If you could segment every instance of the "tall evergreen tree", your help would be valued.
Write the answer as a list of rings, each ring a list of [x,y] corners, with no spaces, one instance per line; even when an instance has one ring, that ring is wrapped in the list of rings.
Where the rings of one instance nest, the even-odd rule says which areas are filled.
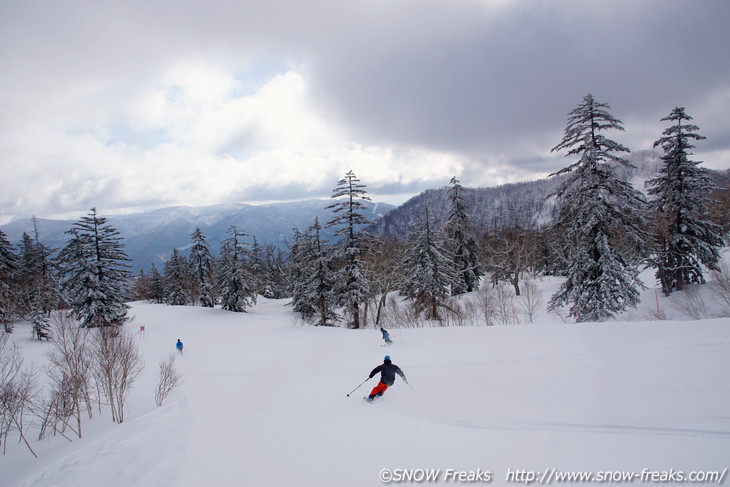
[[[404,266],[406,295],[413,301],[417,313],[422,313],[429,319],[440,319],[439,308],[443,307],[452,287],[458,281],[453,257],[445,246],[443,234],[435,228],[431,222],[429,207],[425,204],[423,212],[417,223],[416,230],[410,237],[413,243],[406,255]]]
[[[274,245],[269,243],[264,248],[264,256],[266,276],[265,283],[263,290],[263,296],[270,299],[281,299],[288,296],[287,291],[286,275],[285,270],[286,265],[280,249]]]
[[[464,189],[454,176],[450,181],[451,187],[448,192],[448,196],[451,206],[444,230],[446,237],[446,245],[454,261],[454,266],[457,273],[457,279],[452,289],[454,295],[478,290],[480,278],[483,274],[478,257],[478,247],[474,233],[474,225],[469,214],[469,207],[463,197]]]
[[[303,233],[295,227],[293,241],[289,250],[289,261],[290,291],[292,298],[292,306],[294,311],[298,313],[306,320],[310,320],[316,313],[313,303],[309,295],[309,288],[307,285],[308,278],[311,274],[312,264],[310,257],[312,253],[311,249],[312,245],[311,235],[307,233]]]
[[[569,175],[554,193],[562,206],[556,224],[565,228],[569,242],[575,242],[567,274],[567,279],[550,301],[549,309],[570,303],[570,315],[580,322],[603,320],[631,306],[635,307],[639,300],[639,291],[643,285],[638,277],[638,267],[631,257],[621,252],[617,245],[619,236],[641,251],[646,238],[642,220],[646,204],[643,196],[628,183],[616,177],[614,165],[634,166],[614,153],[629,151],[626,147],[604,136],[603,131],[610,129],[624,131],[622,123],[608,112],[609,104],[597,102],[589,93],[570,114],[563,139],[552,151],[567,149],[567,156],[578,155],[578,161],[555,173]]]
[[[144,270],[145,269],[140,269],[139,273],[134,277],[132,286],[131,287],[131,296],[133,300],[151,300],[151,279]]]
[[[199,295],[200,305],[204,307],[214,307],[215,302],[212,283],[212,270],[213,258],[209,250],[206,238],[200,228],[196,228],[191,237],[193,244],[190,253],[190,263],[193,269]]]
[[[36,282],[38,278],[38,270],[39,264],[33,240],[28,233],[24,232],[21,237],[18,259],[19,263],[16,284],[22,300],[22,312],[26,315],[30,315],[30,311],[38,300]]]
[[[40,242],[36,220],[33,218],[35,237],[31,237],[27,233],[23,233],[21,245],[19,277],[17,281],[18,289],[23,301],[23,312],[33,324],[33,335],[39,340],[50,339],[50,312],[58,307],[59,301],[57,274],[52,258],[53,250]]]
[[[187,283],[188,279],[188,263],[184,256],[180,254],[177,248],[174,248],[172,256],[165,263],[164,275],[165,289],[165,301],[168,305],[179,306],[188,305],[191,301],[191,297],[189,296]]]
[[[165,302],[165,281],[163,275],[158,270],[155,264],[153,262],[149,279],[149,300],[156,303],[161,304]]]
[[[60,286],[57,267],[52,257],[56,250],[47,246],[41,242],[36,218],[33,217],[34,234],[32,237],[25,233],[22,237],[20,261],[21,259],[20,284],[24,298],[27,314],[45,314],[49,316],[52,310],[57,309],[60,298],[59,292]]]
[[[4,331],[8,333],[13,332],[13,317],[20,303],[17,293],[16,278],[19,264],[15,249],[8,239],[4,232],[0,229],[0,322],[3,326]]]
[[[34,337],[39,341],[51,339],[51,329],[50,316],[40,308],[34,306],[29,316],[29,320],[32,324],[32,332]]]
[[[71,237],[59,256],[63,271],[66,277],[63,287],[66,298],[82,327],[102,327],[124,324],[128,307],[124,302],[127,281],[130,277],[128,258],[124,250],[123,239],[115,228],[108,224],[106,218],[99,216],[93,207],[90,213],[79,220],[67,232]]]
[[[307,296],[315,312],[314,320],[317,326],[333,326],[341,319],[335,310],[335,302],[334,289],[335,285],[330,252],[328,250],[326,243],[321,237],[322,228],[316,217],[313,225],[307,230],[310,240],[308,261],[310,273],[306,282]]]
[[[251,246],[248,250],[248,265],[249,271],[252,277],[252,298],[253,304],[256,304],[258,295],[261,295],[266,287],[267,273],[265,267],[265,262],[261,247],[260,246],[256,237],[252,235],[252,242]]]
[[[223,309],[236,312],[244,312],[252,303],[252,296],[254,291],[252,286],[253,278],[248,270],[246,258],[248,254],[247,244],[242,239],[247,235],[235,227],[231,226],[228,231],[229,237],[222,242],[220,257],[218,261],[218,289]]]
[[[711,181],[707,169],[698,166],[702,162],[690,160],[691,150],[695,147],[691,142],[706,139],[697,133],[699,127],[690,123],[692,119],[682,107],[677,107],[661,121],[672,122],[671,126],[664,130],[663,136],[654,143],[654,147],[661,146],[664,152],[663,163],[658,177],[648,181],[648,193],[655,197],[652,204],[657,220],[655,240],[657,260],[657,276],[665,293],[669,295],[673,289],[682,290],[686,284],[704,284],[703,265],[714,270],[719,258],[719,249],[723,244],[720,227],[713,223],[707,218],[709,205],[713,202],[708,195],[717,188]]]
[[[355,175],[353,171],[349,171],[343,178],[339,180],[330,198],[341,199],[336,203],[326,207],[334,212],[334,218],[328,222],[327,227],[339,227],[334,235],[344,237],[342,244],[337,248],[344,263],[337,278],[336,294],[339,298],[339,304],[345,307],[351,320],[349,327],[356,329],[361,327],[360,306],[367,300],[367,290],[368,282],[364,265],[360,255],[363,236],[358,233],[358,229],[363,225],[375,223],[362,214],[367,208],[364,202],[371,200],[366,195],[365,187]]]
[[[6,234],[0,229],[0,283],[9,283],[11,274],[17,270],[18,264],[18,258],[15,252],[16,250],[8,239]]]

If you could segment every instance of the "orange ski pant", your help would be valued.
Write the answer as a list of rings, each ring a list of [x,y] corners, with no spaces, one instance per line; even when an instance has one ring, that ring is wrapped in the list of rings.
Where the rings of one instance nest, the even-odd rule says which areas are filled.
[[[389,386],[381,382],[379,382],[373,389],[370,395],[371,396],[373,396],[379,393],[383,393],[387,390]]]

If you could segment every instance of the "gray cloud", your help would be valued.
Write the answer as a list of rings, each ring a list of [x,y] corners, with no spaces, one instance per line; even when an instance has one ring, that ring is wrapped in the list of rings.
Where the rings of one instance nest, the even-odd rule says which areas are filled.
[[[730,56],[726,48],[730,37],[723,25],[730,12],[730,4],[719,2],[610,2],[610,6],[573,2],[521,2],[492,14],[480,14],[476,4],[463,5],[461,15],[447,15],[453,4],[436,4],[434,14],[421,16],[415,11],[410,21],[361,32],[359,37],[340,40],[330,56],[320,58],[318,94],[332,105],[344,120],[376,140],[384,137],[451,150],[463,150],[476,153],[510,149],[515,143],[564,125],[565,115],[588,91],[612,105],[618,116],[653,122],[677,104],[698,105],[706,94],[727,89],[730,78]]]
[[[615,137],[634,150],[648,149],[664,128],[659,120],[675,106],[685,106],[709,140],[697,149],[709,166],[730,165],[730,62],[729,3],[723,0],[620,0],[602,3],[573,0],[538,2],[408,0],[355,2],[274,0],[268,1],[132,1],[120,2],[11,0],[0,3],[0,165],[8,180],[2,184],[4,215],[59,210],[106,203],[122,208],[170,200],[168,195],[144,194],[143,201],[130,199],[121,156],[108,162],[112,175],[103,180],[86,180],[83,150],[66,147],[67,139],[86,133],[102,142],[116,137],[130,152],[152,150],[166,131],[158,126],[148,132],[130,129],[123,115],[143,90],[151,88],[171,64],[200,60],[221,65],[238,76],[242,93],[291,68],[305,77],[316,114],[364,146],[427,150],[459,158],[463,185],[499,182],[498,174],[524,178],[558,169],[565,161],[549,152],[561,137],[567,114],[588,91],[612,106],[613,114],[626,122],[626,132]],[[331,187],[295,188],[288,180],[278,189],[268,181],[226,196],[265,200],[317,195],[327,197]],[[257,131],[249,127],[229,136],[216,151],[244,158]],[[405,194],[441,177],[428,175],[403,183],[396,179],[370,186],[384,194]],[[38,178],[50,186],[33,191],[28,176],[52,163],[57,177]],[[99,146],[86,144],[98,158],[108,157]],[[176,177],[185,187],[189,194],[191,181]]]

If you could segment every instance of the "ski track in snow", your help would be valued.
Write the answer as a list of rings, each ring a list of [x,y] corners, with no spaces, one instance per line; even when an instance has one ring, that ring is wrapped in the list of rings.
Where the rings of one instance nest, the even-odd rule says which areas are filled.
[[[550,423],[546,422],[539,423],[517,422],[508,422],[485,424],[459,420],[439,420],[425,417],[420,419],[435,421],[442,424],[468,428],[473,428],[489,430],[514,431],[550,431],[568,433],[583,433],[587,432],[609,434],[669,435],[674,436],[711,437],[730,438],[730,430],[726,431],[665,427],[658,427],[627,425],[609,424]]]

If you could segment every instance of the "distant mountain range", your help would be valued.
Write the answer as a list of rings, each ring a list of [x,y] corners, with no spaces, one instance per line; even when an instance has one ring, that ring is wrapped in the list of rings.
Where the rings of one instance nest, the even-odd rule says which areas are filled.
[[[124,237],[125,249],[132,261],[134,270],[149,269],[153,262],[160,268],[175,247],[183,253],[191,246],[190,236],[197,226],[206,237],[212,253],[217,255],[221,242],[228,236],[226,232],[233,225],[250,236],[255,236],[259,245],[273,244],[285,250],[293,236],[295,227],[304,232],[318,218],[323,227],[333,216],[332,211],[325,208],[335,200],[308,200],[304,201],[264,205],[230,204],[199,207],[173,207],[133,214],[116,216],[100,214]],[[67,232],[76,220],[61,220],[37,219],[41,241],[52,248],[63,248],[68,238]],[[1,227],[11,242],[19,243],[24,232],[33,235],[32,219],[14,221]],[[376,221],[395,207],[384,203],[368,203],[367,217]],[[322,233],[323,238],[333,240],[335,229],[325,229]]]
[[[190,235],[198,226],[206,236],[212,252],[217,255],[221,241],[227,237],[226,232],[232,225],[256,238],[260,245],[272,244],[286,250],[293,236],[293,228],[303,231],[311,225],[316,217],[323,226],[332,218],[332,211],[325,209],[333,200],[308,200],[295,202],[264,205],[232,204],[197,207],[174,207],[121,216],[104,215],[125,239],[125,247],[135,270],[148,269],[153,262],[160,268],[175,247],[184,254],[191,244]],[[486,188],[464,188],[464,197],[471,209],[473,221],[480,231],[518,223],[522,225],[540,225],[551,221],[556,211],[555,199],[548,196],[558,187],[560,176],[533,181]],[[428,203],[433,219],[443,221],[449,213],[448,187],[428,190],[412,198],[399,207],[381,203],[368,203],[367,217],[377,222],[366,230],[376,235],[403,236],[412,231],[424,204]],[[620,177],[633,183],[637,189],[644,190],[645,181],[655,176],[661,162],[655,151],[641,151],[630,154],[629,159],[637,168],[631,169],[621,167],[618,171]],[[75,221],[38,219],[41,240],[47,245],[57,248],[63,247],[68,237],[65,233]],[[1,227],[12,243],[20,242],[23,232],[33,233],[32,221],[28,219],[14,221]],[[716,184],[726,187],[730,186],[730,170],[710,172]],[[335,240],[332,229],[325,229],[322,236],[331,242]]]
[[[565,176],[557,176],[550,178],[486,188],[471,188],[465,187],[462,196],[470,208],[472,219],[478,231],[518,224],[522,226],[539,226],[551,221],[555,215],[557,210],[555,198],[550,197]],[[444,221],[448,216],[450,205],[447,187],[428,190],[412,198],[386,215],[368,230],[373,234],[392,236],[404,235],[412,230],[421,213],[423,206],[428,204],[430,214],[435,221]],[[645,191],[645,181],[656,176],[661,163],[658,153],[653,151],[637,151],[629,155],[628,159],[636,168],[627,168],[620,166],[617,170],[618,177],[631,182],[639,191]],[[722,172],[712,171],[717,184],[724,185],[730,181],[730,170]]]

